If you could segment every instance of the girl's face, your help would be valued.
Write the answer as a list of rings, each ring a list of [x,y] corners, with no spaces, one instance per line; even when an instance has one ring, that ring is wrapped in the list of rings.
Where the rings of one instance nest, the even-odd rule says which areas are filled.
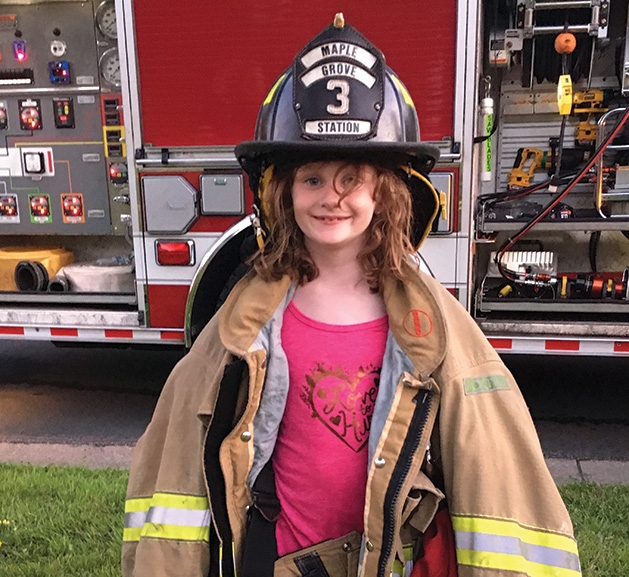
[[[316,251],[352,247],[357,253],[363,245],[367,230],[372,220],[375,208],[374,193],[376,174],[371,166],[363,166],[361,170],[342,161],[327,161],[307,164],[297,169],[292,190],[292,197],[295,217],[297,224],[305,236],[306,247],[311,251]],[[345,197],[340,197],[346,190],[352,190]]]

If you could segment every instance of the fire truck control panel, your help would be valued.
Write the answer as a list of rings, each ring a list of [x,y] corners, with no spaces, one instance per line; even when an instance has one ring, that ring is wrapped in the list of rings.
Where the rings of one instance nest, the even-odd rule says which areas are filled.
[[[120,88],[120,65],[117,50],[117,35],[114,1],[108,0],[98,5],[88,2],[58,2],[23,4],[1,4],[0,14],[0,235],[125,235],[129,217],[123,110]]]

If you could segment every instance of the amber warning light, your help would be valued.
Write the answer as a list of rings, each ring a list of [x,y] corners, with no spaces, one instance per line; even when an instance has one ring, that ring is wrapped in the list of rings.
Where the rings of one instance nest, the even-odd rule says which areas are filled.
[[[157,264],[164,266],[189,266],[194,265],[195,261],[194,246],[194,241],[156,241],[156,256]]]

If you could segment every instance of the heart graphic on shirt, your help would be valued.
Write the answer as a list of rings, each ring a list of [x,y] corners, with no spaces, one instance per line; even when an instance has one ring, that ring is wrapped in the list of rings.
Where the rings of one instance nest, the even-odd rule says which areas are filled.
[[[361,369],[354,375],[348,375],[340,369],[330,371],[319,365],[306,379],[308,385],[307,396],[315,418],[319,419],[322,423],[349,447],[356,452],[362,449],[368,441],[374,406],[378,390],[380,375],[380,369]]]

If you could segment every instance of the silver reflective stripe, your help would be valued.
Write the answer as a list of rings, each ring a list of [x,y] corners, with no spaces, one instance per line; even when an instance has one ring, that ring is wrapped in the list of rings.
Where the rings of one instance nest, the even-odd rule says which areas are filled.
[[[521,556],[530,561],[549,566],[579,571],[580,565],[578,555],[564,550],[526,543],[515,537],[495,535],[485,533],[456,531],[456,545],[458,549],[463,549]]]
[[[146,522],[159,524],[196,527],[209,526],[210,520],[210,514],[209,510],[193,510],[162,507],[151,507],[146,517]]]
[[[146,522],[160,524],[180,526],[191,526],[198,527],[209,526],[210,522],[210,510],[191,510],[162,507],[151,507],[149,511],[139,512],[134,512],[125,514],[125,528],[142,528]]]
[[[140,512],[136,512],[126,513],[124,517],[124,528],[141,528],[144,524],[146,519],[147,513],[145,510]]]

